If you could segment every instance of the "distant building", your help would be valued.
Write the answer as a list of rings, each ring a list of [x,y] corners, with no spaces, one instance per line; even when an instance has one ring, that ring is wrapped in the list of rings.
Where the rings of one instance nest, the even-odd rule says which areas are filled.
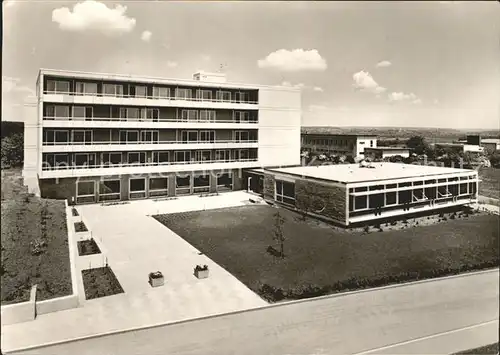
[[[375,147],[371,148],[367,146],[364,151],[364,157],[368,159],[368,157],[381,159],[388,158],[394,156],[400,156],[406,158],[410,156],[410,149],[403,147]]]
[[[378,222],[410,215],[432,213],[449,207],[465,205],[477,202],[478,180],[478,173],[474,170],[394,163],[371,163],[367,165],[358,164],[256,169],[248,169],[249,189],[263,195],[265,200],[288,206],[345,226]]]
[[[320,133],[301,133],[301,146],[302,150],[306,150],[318,153],[352,156],[353,158],[358,157],[364,157],[365,148],[372,148],[377,147],[377,136],[368,134],[364,135],[336,134]]]
[[[437,148],[450,149],[457,152],[458,153],[464,153],[468,152],[475,153],[484,153],[484,147],[477,145],[473,145],[465,143],[436,143],[433,145]]]
[[[486,152],[492,153],[496,151],[500,150],[500,139],[496,138],[483,138],[480,143],[481,147],[483,147]]]

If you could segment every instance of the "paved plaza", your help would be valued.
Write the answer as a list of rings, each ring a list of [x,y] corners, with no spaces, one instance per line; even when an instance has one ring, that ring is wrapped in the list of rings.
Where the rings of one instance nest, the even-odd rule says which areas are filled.
[[[86,301],[82,296],[80,308],[38,316],[35,321],[2,327],[2,351],[98,334],[117,330],[196,318],[264,306],[268,304],[233,276],[149,215],[247,205],[252,195],[239,191],[209,197],[189,196],[167,201],[146,200],[108,206],[94,205],[78,206],[77,208],[93,237],[103,249],[102,264],[106,259],[126,293]],[[159,270],[165,275],[164,287],[152,288],[148,282],[148,273]],[[193,268],[198,264],[208,264],[211,276],[207,279],[198,280],[193,274]],[[77,269],[89,268],[84,258],[78,257]],[[83,295],[83,286],[79,272],[80,291]]]

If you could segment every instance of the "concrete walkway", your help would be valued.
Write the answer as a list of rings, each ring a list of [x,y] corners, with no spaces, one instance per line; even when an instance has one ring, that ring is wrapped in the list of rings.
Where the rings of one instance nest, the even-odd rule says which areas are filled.
[[[105,257],[125,292],[125,293],[92,300],[82,300],[82,306],[78,308],[39,316],[35,321],[2,327],[2,350],[22,348],[50,342],[60,341],[130,328],[184,320],[264,306],[268,304],[228,272],[205,256],[181,238],[147,214],[168,213],[246,205],[250,196],[242,191],[211,197],[190,196],[168,201],[137,201],[126,204],[108,206],[94,205],[81,206],[77,208],[85,223],[105,254],[100,258],[103,265]],[[148,273],[159,270],[165,275],[164,287],[152,288],[148,282]],[[211,273],[208,279],[198,280],[193,274],[193,268],[198,264],[207,264]],[[88,267],[83,257],[79,257],[78,267],[80,271]],[[94,262],[93,268],[101,266]]]

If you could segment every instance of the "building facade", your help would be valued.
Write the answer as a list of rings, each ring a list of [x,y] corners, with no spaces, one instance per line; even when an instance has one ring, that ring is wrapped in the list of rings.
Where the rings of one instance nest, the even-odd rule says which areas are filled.
[[[309,151],[315,153],[343,155],[354,158],[359,157],[364,157],[364,148],[370,148],[377,147],[377,135],[354,135],[332,134],[308,133],[301,133],[301,146],[302,150]]]
[[[259,191],[265,199],[344,226],[361,225],[402,218],[406,216],[428,214],[453,207],[468,205],[477,202],[478,186],[478,178],[477,171],[473,170],[391,163],[373,163],[366,166],[355,164],[282,168],[274,169],[256,169],[248,172],[250,182],[249,189],[255,192],[259,181],[261,186]]]
[[[364,157],[366,158],[370,157],[371,158],[382,159],[391,157],[396,156],[400,156],[407,159],[410,155],[410,149],[402,147],[372,147],[374,148],[367,147],[364,151]]]
[[[200,72],[195,74],[192,81],[41,69],[37,80],[38,110],[25,124],[25,163],[23,174],[28,187],[45,197],[69,199],[72,203],[86,203],[147,198],[229,190],[241,188],[241,169],[256,167],[300,165],[300,89],[227,83],[224,74]]]

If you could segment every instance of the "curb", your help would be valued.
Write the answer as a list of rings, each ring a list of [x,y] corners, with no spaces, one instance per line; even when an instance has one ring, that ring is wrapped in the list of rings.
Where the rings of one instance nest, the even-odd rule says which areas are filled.
[[[142,326],[135,327],[119,330],[110,331],[105,333],[88,335],[60,341],[50,342],[28,347],[19,348],[3,352],[2,354],[14,354],[22,351],[26,351],[79,341],[90,339],[131,332],[156,328],[171,325],[181,324],[196,321],[201,321],[224,316],[230,316],[238,314],[263,310],[270,308],[286,306],[308,302],[312,302],[335,298],[344,297],[356,294],[379,291],[393,288],[408,287],[415,286],[420,284],[467,277],[499,272],[500,270],[497,266],[496,268],[470,272],[436,278],[415,281],[378,287],[333,294],[311,298],[276,303],[254,308],[205,316],[196,318],[191,318]]]

